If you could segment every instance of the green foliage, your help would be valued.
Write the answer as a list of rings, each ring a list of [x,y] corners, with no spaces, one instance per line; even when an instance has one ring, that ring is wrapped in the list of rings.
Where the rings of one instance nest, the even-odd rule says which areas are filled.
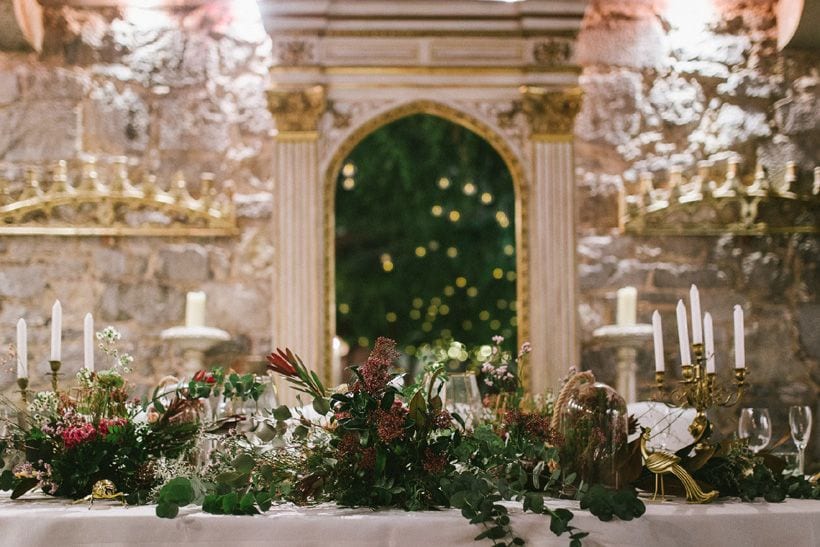
[[[580,500],[580,509],[587,509],[602,521],[610,521],[614,517],[627,521],[637,518],[643,515],[646,509],[644,503],[637,497],[637,493],[634,489],[622,490],[613,490],[606,488],[598,483],[589,487]]]
[[[511,176],[500,156],[489,143],[467,129],[435,116],[413,115],[387,125],[367,136],[344,161],[355,165],[355,188],[345,189],[345,173],[339,174],[336,193],[336,256],[337,332],[354,347],[361,336],[372,342],[382,332],[398,341],[399,347],[416,346],[429,339],[450,336],[467,343],[481,343],[497,333],[511,338],[516,330],[510,321],[515,317],[516,282],[513,275],[509,280],[506,273],[516,271],[514,254],[515,238],[514,192]],[[502,228],[495,214],[503,214],[510,223]],[[467,182],[473,183],[475,191],[469,195],[463,189]],[[451,211],[459,211],[459,220],[453,223],[448,216]],[[443,176],[450,181],[445,189],[437,184]],[[490,204],[481,201],[484,192],[493,196]],[[493,269],[501,268],[502,279],[493,278]],[[386,272],[383,263],[389,258],[393,270]],[[455,285],[458,277],[467,279],[464,287]],[[443,209],[440,215],[431,214],[435,205]],[[457,257],[447,255],[450,247],[456,250]],[[468,291],[473,286],[478,296]]]

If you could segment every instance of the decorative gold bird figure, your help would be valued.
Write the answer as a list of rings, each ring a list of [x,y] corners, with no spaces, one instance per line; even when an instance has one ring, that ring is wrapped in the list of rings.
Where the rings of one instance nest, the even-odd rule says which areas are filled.
[[[84,501],[90,501],[89,510],[92,507],[95,500],[119,500],[124,506],[126,503],[125,494],[118,492],[116,487],[112,481],[105,479],[95,482],[92,488],[92,493],[84,498],[75,501],[74,503],[80,503]]]
[[[718,496],[719,492],[715,490],[704,493],[696,482],[679,463],[680,458],[672,453],[657,450],[649,451],[646,445],[650,437],[650,428],[643,428],[640,443],[640,448],[646,468],[655,475],[655,490],[652,500],[657,497],[659,480],[662,498],[665,496],[663,474],[671,473],[680,480],[684,487],[688,501],[694,503],[708,503]]]

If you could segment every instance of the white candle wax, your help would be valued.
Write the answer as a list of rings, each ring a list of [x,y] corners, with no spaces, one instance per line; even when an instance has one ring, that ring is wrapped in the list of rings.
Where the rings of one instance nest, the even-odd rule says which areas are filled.
[[[735,353],[735,368],[745,368],[745,355],[744,332],[744,312],[740,305],[734,305],[734,331]]]
[[[690,289],[690,302],[692,326],[692,344],[703,344],[702,316],[700,303],[699,292],[695,284],[693,284]]]
[[[188,327],[198,327],[205,326],[205,316],[206,296],[204,292],[199,291],[195,292],[187,292],[186,302],[185,325]]]
[[[86,313],[84,320],[84,368],[92,372],[94,371],[94,323],[92,313]]]
[[[714,348],[713,323],[711,314],[707,312],[704,316],[703,322],[704,326],[704,341],[706,360],[706,373],[715,373],[715,357]]]
[[[27,357],[27,326],[24,319],[20,318],[17,323],[17,345],[16,349],[17,355],[17,378],[28,378]]]
[[[663,350],[663,341],[661,317],[658,311],[656,309],[653,313],[652,318],[653,336],[655,360],[655,368],[656,372],[664,372],[665,368]]]
[[[636,321],[637,291],[635,287],[624,287],[617,290],[616,324],[620,326],[630,325],[634,325]]]
[[[677,307],[677,322],[679,339],[681,363],[683,365],[692,365],[691,361],[686,313],[686,307],[682,300],[679,300]]]
[[[50,360],[55,361],[61,361],[61,336],[62,314],[61,304],[59,300],[56,300],[52,308],[51,341],[51,355]]]

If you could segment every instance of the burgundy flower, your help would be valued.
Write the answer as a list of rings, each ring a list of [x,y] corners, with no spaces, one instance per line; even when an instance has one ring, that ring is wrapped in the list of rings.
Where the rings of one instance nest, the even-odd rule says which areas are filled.
[[[361,459],[359,463],[359,467],[364,470],[372,471],[375,467],[376,461],[376,451],[374,447],[369,447],[362,450]]]
[[[267,368],[285,376],[297,376],[297,371],[295,367],[290,361],[288,353],[281,349],[277,348],[277,353],[272,352],[267,358],[269,363]]]
[[[341,439],[337,449],[339,457],[343,458],[349,455],[357,453],[360,449],[359,437],[358,434],[352,433],[346,433]]]
[[[452,418],[449,412],[445,410],[441,410],[433,419],[433,423],[436,428],[444,429],[450,427]]]
[[[405,432],[404,428],[407,411],[397,400],[388,412],[381,409],[376,411],[375,415],[378,437],[385,443],[389,443],[395,440],[403,438]]]
[[[425,450],[422,460],[422,464],[425,471],[435,475],[442,473],[447,463],[447,459],[445,455],[434,451],[434,450],[428,447]]]
[[[371,394],[375,394],[384,389],[389,380],[389,368],[399,355],[395,348],[396,344],[394,340],[383,337],[379,337],[376,342],[375,346],[364,365],[359,370],[364,381],[364,390]]]

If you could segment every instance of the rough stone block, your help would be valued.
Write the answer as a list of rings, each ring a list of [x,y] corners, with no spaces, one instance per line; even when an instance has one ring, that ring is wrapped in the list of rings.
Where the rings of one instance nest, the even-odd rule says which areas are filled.
[[[667,64],[669,50],[668,39],[659,21],[655,18],[633,20],[619,19],[603,21],[600,25],[585,28],[581,31],[577,51],[578,62],[583,65],[593,65],[597,64],[637,68],[660,68]]]
[[[148,107],[140,96],[130,89],[125,89],[121,94],[111,82],[96,87],[91,93],[83,111],[84,131],[83,137],[86,150],[114,154],[124,154],[130,152],[144,150],[148,145],[149,117]]]
[[[694,123],[699,120],[705,106],[705,100],[703,90],[697,80],[674,77],[656,79],[649,92],[649,100],[661,119],[672,125],[686,125]]]
[[[28,265],[26,266],[7,266],[0,269],[0,296],[18,298],[28,298],[36,296],[45,289],[49,273],[49,271],[44,265]]]
[[[815,359],[820,359],[820,329],[818,329],[818,323],[820,323],[820,304],[813,303],[811,304],[803,304],[797,307],[797,320],[801,344],[808,355]]]
[[[820,131],[820,109],[817,104],[817,97],[813,95],[805,95],[792,98],[786,98],[776,102],[774,106],[775,110],[775,120],[778,127],[781,132],[787,135],[793,135],[806,132]]]
[[[621,145],[626,144],[639,133],[641,122],[641,105],[643,101],[642,78],[639,73],[623,70],[602,73],[586,72],[580,80],[586,95],[575,123],[575,133],[580,139],[588,141],[603,141],[612,145]]]
[[[19,96],[19,87],[16,73],[10,70],[2,70],[0,73],[0,105],[8,104],[16,100]]]
[[[186,244],[162,249],[159,254],[161,265],[159,271],[162,278],[177,282],[199,282],[207,280],[209,276],[208,261],[208,253],[203,246],[196,244]]]
[[[162,326],[182,323],[184,316],[184,310],[185,298],[182,292],[150,283],[134,285],[127,285],[120,288],[117,303],[104,304],[108,312],[112,311],[115,304],[118,309],[115,315],[119,317],[132,318],[140,324],[156,330]]]
[[[63,100],[17,103],[0,111],[0,154],[0,158],[9,161],[35,161],[65,159],[74,157],[80,147],[79,107],[75,102]]]
[[[270,313],[270,296],[267,285],[251,287],[241,284],[209,284],[202,289],[209,295],[207,317],[207,322],[211,325],[227,330],[234,336],[242,334],[258,335],[261,331],[268,332],[271,324]]]

